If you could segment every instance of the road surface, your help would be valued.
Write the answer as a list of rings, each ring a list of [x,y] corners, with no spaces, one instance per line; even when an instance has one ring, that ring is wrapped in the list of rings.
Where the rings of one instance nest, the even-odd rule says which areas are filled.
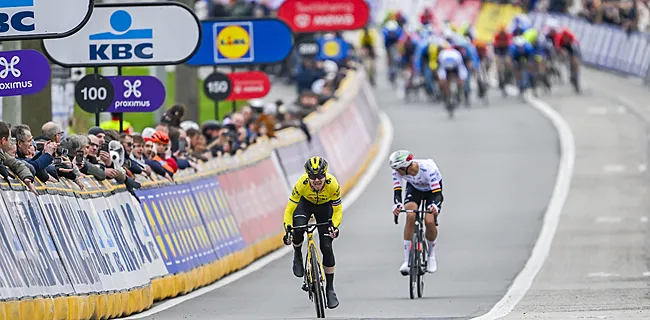
[[[455,120],[449,121],[441,106],[423,102],[404,104],[386,82],[383,76],[376,91],[381,110],[388,114],[393,123],[395,136],[391,149],[407,148],[418,157],[434,157],[443,174],[445,202],[440,219],[440,234],[437,247],[439,272],[426,277],[425,297],[413,301],[408,298],[408,278],[400,275],[398,269],[403,259],[402,236],[403,216],[399,226],[394,225],[391,213],[392,183],[388,166],[383,167],[363,194],[344,214],[340,237],[334,243],[337,266],[335,281],[340,304],[337,309],[327,311],[327,318],[465,319],[485,313],[501,298],[528,258],[540,229],[542,217],[554,186],[559,156],[557,134],[549,121],[536,111],[513,98],[504,99],[497,93],[491,95],[491,106],[476,106],[459,111]],[[202,319],[297,319],[315,317],[314,307],[300,288],[301,280],[292,275],[291,253],[269,264],[261,270],[228,285],[146,318],[151,320]]]

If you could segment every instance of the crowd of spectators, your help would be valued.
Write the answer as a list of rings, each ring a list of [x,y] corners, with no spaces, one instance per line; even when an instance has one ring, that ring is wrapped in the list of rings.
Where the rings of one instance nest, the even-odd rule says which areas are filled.
[[[533,11],[540,11],[561,14],[572,14],[585,19],[591,23],[598,24],[605,24],[618,26],[627,32],[632,32],[636,31],[645,32],[649,32],[650,20],[650,8],[649,4],[650,0],[488,0],[488,1],[505,4],[520,5],[524,11],[528,12]]]
[[[142,132],[130,134],[94,127],[90,128],[86,134],[75,134],[66,137],[60,125],[54,122],[48,122],[41,127],[39,132],[23,124],[13,125],[0,121],[0,174],[8,184],[14,179],[22,180],[30,190],[36,193],[34,186],[36,177],[44,185],[65,178],[75,182],[80,188],[84,187],[79,177],[90,176],[98,180],[113,179],[120,183],[124,183],[130,192],[140,188],[142,179],[167,179],[172,181],[179,170],[201,170],[200,163],[228,154],[233,155],[255,143],[262,137],[275,138],[277,131],[287,127],[300,127],[311,142],[311,134],[303,120],[305,116],[318,110],[323,103],[334,97],[334,92],[345,74],[346,68],[339,68],[332,73],[316,71],[309,88],[302,91],[294,103],[286,104],[281,100],[267,102],[258,99],[252,100],[238,112],[226,116],[222,121],[210,120],[200,125],[193,121],[183,120],[184,106],[177,105],[169,108],[155,127],[144,128]]]

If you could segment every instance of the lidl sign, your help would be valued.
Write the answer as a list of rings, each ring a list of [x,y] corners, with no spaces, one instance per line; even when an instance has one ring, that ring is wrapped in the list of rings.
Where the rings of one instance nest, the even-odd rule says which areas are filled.
[[[283,60],[291,53],[293,46],[293,33],[287,24],[279,19],[266,18],[264,19],[236,20],[208,20],[200,22],[204,31],[198,51],[188,60],[186,64],[199,66],[212,65],[230,65],[263,64],[275,63]]]

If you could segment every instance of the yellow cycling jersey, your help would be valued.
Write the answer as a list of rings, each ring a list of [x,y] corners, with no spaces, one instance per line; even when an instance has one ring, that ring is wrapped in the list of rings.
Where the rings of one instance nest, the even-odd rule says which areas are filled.
[[[330,205],[330,200],[333,209],[332,220],[333,225],[337,227],[340,225],[342,218],[341,193],[340,186],[336,178],[327,172],[325,179],[325,183],[323,187],[320,191],[314,191],[309,183],[308,175],[304,174],[298,179],[293,188],[292,193],[288,201],[284,214],[284,220],[285,230],[287,225],[292,225],[293,221],[293,213],[297,206],[299,201],[303,198],[315,205]]]
[[[429,58],[429,68],[432,70],[437,70],[438,66],[438,55],[440,51],[440,46],[436,44],[432,43],[431,43],[428,48]]]
[[[360,37],[360,47],[373,47],[375,43],[375,37],[372,31],[370,30],[366,33],[362,31]]]

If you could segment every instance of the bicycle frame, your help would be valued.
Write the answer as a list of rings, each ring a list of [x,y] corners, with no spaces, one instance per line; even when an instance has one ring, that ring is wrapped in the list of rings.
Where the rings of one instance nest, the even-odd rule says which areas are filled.
[[[303,281],[303,290],[307,291],[309,296],[310,301],[314,302],[315,308],[316,308],[317,318],[325,318],[325,310],[326,300],[323,283],[325,283],[325,274],[321,256],[317,249],[313,234],[317,227],[326,225],[331,226],[331,220],[323,223],[309,223],[305,225],[292,227],[295,229],[306,229],[307,235],[307,253],[305,261],[305,271]],[[312,262],[315,261],[318,266],[315,270]]]

